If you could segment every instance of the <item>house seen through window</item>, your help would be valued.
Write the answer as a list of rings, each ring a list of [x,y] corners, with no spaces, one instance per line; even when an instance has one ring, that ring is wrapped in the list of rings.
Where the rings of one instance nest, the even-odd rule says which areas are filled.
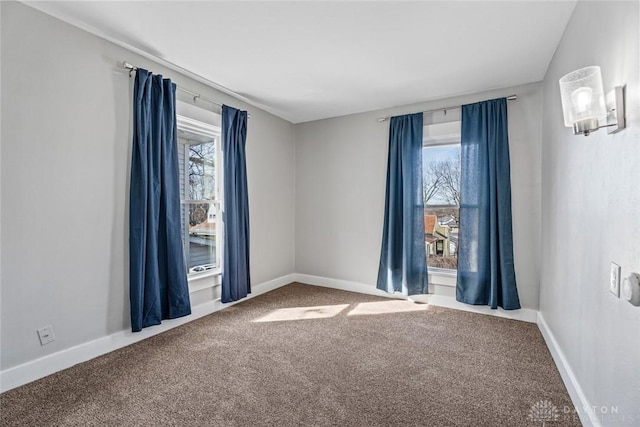
[[[460,121],[449,122],[424,126],[423,155],[423,193],[425,208],[424,224],[425,228],[424,234],[427,256],[427,264],[431,269],[457,270],[458,237],[459,232],[460,178],[460,157],[461,153],[460,140]]]
[[[220,202],[218,188],[218,163],[219,132],[217,128],[204,123],[178,116],[178,150],[180,181],[182,236],[186,266],[190,275],[207,272],[219,267],[219,247],[221,243],[219,230],[221,229],[220,214]]]

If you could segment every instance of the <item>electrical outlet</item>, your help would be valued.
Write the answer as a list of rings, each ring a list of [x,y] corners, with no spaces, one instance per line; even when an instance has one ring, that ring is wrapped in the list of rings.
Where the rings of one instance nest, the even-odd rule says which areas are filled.
[[[38,336],[41,344],[43,346],[55,340],[55,337],[53,333],[53,328],[50,324],[38,330],[37,331]]]
[[[610,268],[610,283],[609,281],[610,292],[618,298],[620,297],[620,285],[621,267],[618,265],[612,262]]]

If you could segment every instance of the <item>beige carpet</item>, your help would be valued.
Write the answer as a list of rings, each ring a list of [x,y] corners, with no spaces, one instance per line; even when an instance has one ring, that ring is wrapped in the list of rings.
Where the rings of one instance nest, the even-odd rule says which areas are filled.
[[[576,416],[565,411],[573,406],[536,325],[436,307],[298,284],[293,284],[0,395],[1,422],[3,426],[95,425],[202,426],[497,426],[542,425],[542,421],[557,421],[546,425],[580,425]]]

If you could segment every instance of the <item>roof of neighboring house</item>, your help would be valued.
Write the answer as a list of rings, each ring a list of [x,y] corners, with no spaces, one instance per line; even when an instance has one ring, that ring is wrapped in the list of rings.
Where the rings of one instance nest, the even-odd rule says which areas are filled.
[[[438,231],[436,231],[435,235],[440,237],[444,239],[447,239],[447,236]]]
[[[203,222],[189,227],[189,234],[206,235],[215,235],[215,226],[216,226],[215,222],[209,223],[207,220]]]
[[[455,219],[451,216],[450,215],[446,215],[444,216],[439,218],[438,221],[440,225],[450,225],[453,223],[455,223]]]
[[[437,220],[437,216],[435,215],[425,215],[424,218],[425,230],[425,234],[432,235],[434,234],[435,227]]]

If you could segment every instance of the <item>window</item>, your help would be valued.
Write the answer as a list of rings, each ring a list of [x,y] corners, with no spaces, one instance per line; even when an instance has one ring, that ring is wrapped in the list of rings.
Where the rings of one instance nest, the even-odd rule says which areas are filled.
[[[457,257],[459,226],[460,183],[460,121],[433,124],[424,126],[423,155],[423,193],[425,208],[425,231],[424,235],[427,255],[427,265],[433,269],[452,270],[457,270]]]
[[[180,184],[182,236],[185,260],[189,275],[203,274],[218,269],[220,265],[221,223],[219,190],[220,174],[218,160],[220,133],[219,128],[178,114],[178,149]]]

